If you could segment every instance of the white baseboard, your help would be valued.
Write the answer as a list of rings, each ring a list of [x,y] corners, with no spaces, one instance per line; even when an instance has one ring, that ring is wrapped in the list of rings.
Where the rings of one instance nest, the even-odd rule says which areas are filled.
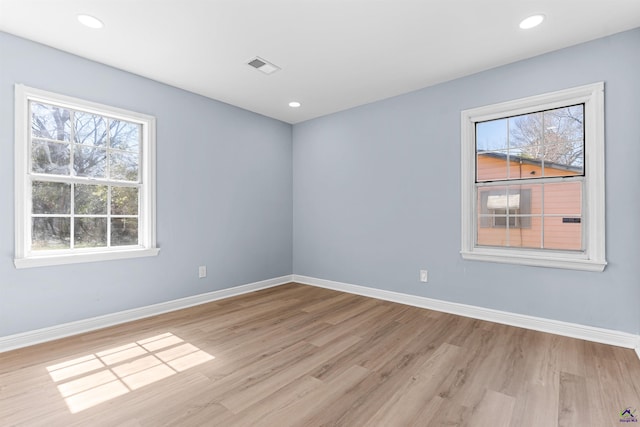
[[[560,321],[541,318],[468,305],[372,288],[351,284],[337,282],[293,274],[293,282],[316,286],[374,298],[462,316],[504,324],[569,337],[627,348],[635,349],[640,359],[640,336],[628,333]]]
[[[7,351],[100,329],[132,321],[186,308],[222,299],[276,286],[291,282],[292,276],[288,275],[280,277],[197,295],[161,303],[77,321],[12,335],[0,337],[0,353]]]
[[[434,299],[310,277],[294,274],[238,286],[138,308],[12,335],[0,337],[0,353],[11,350],[58,339],[165,313],[288,283],[295,282],[403,304],[483,320],[580,339],[633,349],[640,359],[640,336],[618,331],[547,319]]]

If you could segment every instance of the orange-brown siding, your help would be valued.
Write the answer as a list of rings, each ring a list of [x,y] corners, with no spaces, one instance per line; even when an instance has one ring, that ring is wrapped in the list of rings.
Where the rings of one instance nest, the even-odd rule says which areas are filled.
[[[543,184],[527,184],[511,189],[531,190],[531,202],[530,213],[532,217],[528,226],[519,228],[493,227],[481,227],[479,220],[477,243],[484,246],[503,246],[533,248],[539,248],[543,247],[548,249],[577,250],[582,250],[582,230],[581,223],[563,223],[563,218],[580,218],[582,202],[581,197],[581,184],[577,182],[544,184],[544,202],[542,196]],[[506,178],[506,162],[498,158],[479,155],[478,160],[478,176],[482,179],[486,180]],[[522,177],[531,178],[541,175],[542,171],[540,166],[511,161],[510,166],[512,178]],[[574,175],[566,170],[545,167],[545,176]],[[543,217],[544,219],[544,238],[542,231]],[[480,203],[478,199],[478,212],[480,212]],[[544,217],[542,210],[544,204]]]

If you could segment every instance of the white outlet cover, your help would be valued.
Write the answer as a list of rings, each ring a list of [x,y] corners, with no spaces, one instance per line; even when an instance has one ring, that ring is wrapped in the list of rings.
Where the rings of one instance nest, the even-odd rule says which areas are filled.
[[[423,282],[427,282],[428,280],[428,271],[426,270],[420,270],[420,281]]]

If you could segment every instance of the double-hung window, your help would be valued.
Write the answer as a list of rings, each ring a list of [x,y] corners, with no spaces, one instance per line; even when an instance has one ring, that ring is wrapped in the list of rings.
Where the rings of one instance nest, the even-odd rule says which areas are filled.
[[[463,111],[461,132],[462,148],[462,256],[466,259],[599,271],[605,268],[604,175],[604,83],[590,85]]]
[[[155,119],[150,116],[31,88],[16,84],[15,201],[15,264],[17,268],[157,255],[155,227]]]

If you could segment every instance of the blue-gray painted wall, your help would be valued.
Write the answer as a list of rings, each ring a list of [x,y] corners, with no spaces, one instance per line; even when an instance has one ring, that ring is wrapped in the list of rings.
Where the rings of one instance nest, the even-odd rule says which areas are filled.
[[[407,94],[292,126],[0,32],[0,244],[0,337],[293,273],[536,316],[635,333],[640,333],[640,226],[638,220],[640,209],[640,101],[640,28]],[[460,110],[588,83],[606,82],[607,254],[609,264],[603,274],[464,261],[460,257]],[[158,257],[16,270],[13,265],[13,164],[14,82],[154,115],[158,120]],[[429,268],[429,284],[418,282],[418,269]],[[208,265],[208,278],[197,280],[197,265]]]
[[[535,316],[639,334],[640,328],[640,28],[392,98],[302,123],[293,127],[294,199],[294,272],[298,274]],[[606,244],[608,264],[603,274],[462,260],[460,254],[460,111],[466,109],[600,81],[606,83]],[[419,269],[429,269],[429,283],[419,283]]]
[[[290,125],[6,34],[0,33],[0,307],[0,336],[18,333],[290,274],[292,270],[292,143]],[[13,265],[14,241],[14,83],[42,89],[152,115],[157,118],[157,240],[161,251],[158,257],[16,270]],[[208,278],[198,279],[198,265],[207,265]]]

